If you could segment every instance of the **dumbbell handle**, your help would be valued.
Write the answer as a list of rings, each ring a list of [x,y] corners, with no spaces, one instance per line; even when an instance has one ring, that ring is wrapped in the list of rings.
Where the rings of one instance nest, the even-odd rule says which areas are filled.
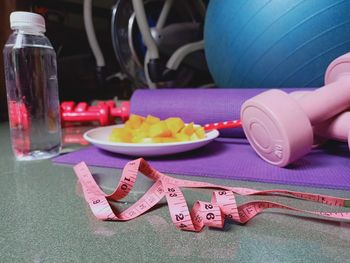
[[[348,141],[348,137],[350,133],[350,111],[346,111],[331,119],[326,121],[323,123],[315,127],[315,133],[325,138],[333,139],[335,140],[347,142]]]
[[[314,127],[314,133],[317,137],[316,138],[325,140],[326,139],[331,139],[343,142],[348,142],[350,134],[350,111],[346,111],[336,116],[329,119],[315,126]],[[299,101],[304,97],[311,93],[313,91],[296,91],[289,94],[298,101]],[[350,140],[349,142],[349,148],[350,146]]]
[[[345,111],[350,105],[350,76],[345,76],[341,77],[336,81],[313,91],[306,95],[299,98],[298,101],[303,110],[307,115],[313,125],[321,123],[333,117],[335,113]]]
[[[129,118],[130,110],[130,103],[127,101],[125,101],[121,103],[120,107],[116,108],[117,107],[112,107],[110,113],[112,117],[118,117],[124,122]]]

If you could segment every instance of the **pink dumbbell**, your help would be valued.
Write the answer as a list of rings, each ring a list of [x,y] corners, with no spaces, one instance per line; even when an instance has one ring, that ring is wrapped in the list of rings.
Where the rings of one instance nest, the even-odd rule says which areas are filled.
[[[350,150],[350,112],[346,111],[328,120],[324,121],[324,122],[313,127],[314,141],[313,147],[316,147],[325,142],[329,139],[335,140],[343,142],[348,142],[349,148]],[[298,100],[303,97],[309,94],[313,90],[300,90],[289,93],[289,95]]]
[[[315,127],[315,133],[321,137],[335,140],[344,142],[348,142],[349,150],[350,148],[350,111],[346,111],[327,121]]]
[[[306,95],[296,99],[281,90],[270,90],[262,93],[246,101],[241,108],[241,120],[244,131],[251,145],[260,157],[271,164],[283,167],[300,158],[311,150],[313,143],[313,126],[321,123],[327,120],[350,107],[350,52],[333,61],[328,67],[325,76],[325,86],[315,90]]]

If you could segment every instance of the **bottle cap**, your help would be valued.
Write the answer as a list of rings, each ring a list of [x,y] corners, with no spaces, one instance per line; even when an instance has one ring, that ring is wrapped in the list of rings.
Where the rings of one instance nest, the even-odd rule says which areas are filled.
[[[26,30],[32,30],[40,32],[44,32],[46,31],[45,22],[44,18],[40,15],[35,13],[25,12],[12,12],[10,16],[10,21],[11,29],[20,29],[25,31]]]

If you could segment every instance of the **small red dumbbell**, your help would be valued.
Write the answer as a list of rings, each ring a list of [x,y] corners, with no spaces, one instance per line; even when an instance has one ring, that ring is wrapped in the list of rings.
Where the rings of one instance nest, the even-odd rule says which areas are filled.
[[[90,106],[85,102],[81,102],[75,105],[75,103],[70,101],[68,102],[63,102],[61,105],[61,120],[63,125],[69,122],[98,122],[102,126],[114,124],[116,118],[120,117],[123,122],[128,119],[130,107],[128,102],[123,102],[119,108],[116,106],[114,101],[101,101],[97,103],[97,105]]]

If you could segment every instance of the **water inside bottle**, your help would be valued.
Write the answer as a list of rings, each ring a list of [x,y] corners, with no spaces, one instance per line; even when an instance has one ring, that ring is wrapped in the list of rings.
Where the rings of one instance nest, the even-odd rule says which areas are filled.
[[[13,151],[18,160],[28,160],[49,158],[58,154],[61,146],[61,132],[59,110],[59,99],[58,97],[56,56],[54,51],[51,47],[34,45],[24,46],[20,48],[14,48],[14,45],[6,45],[4,49],[5,71],[11,136]]]

